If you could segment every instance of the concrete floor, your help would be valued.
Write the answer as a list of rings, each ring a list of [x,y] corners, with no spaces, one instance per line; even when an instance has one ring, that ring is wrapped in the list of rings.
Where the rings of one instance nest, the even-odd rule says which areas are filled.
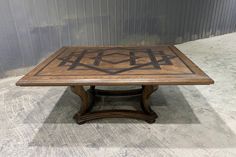
[[[236,44],[236,33],[232,33],[227,35],[185,43],[177,46],[209,75],[215,80],[215,84],[210,86],[161,86],[160,90],[153,94],[152,99],[152,107],[160,116],[156,123],[150,125],[141,121],[126,119],[105,119],[92,122],[79,126],[72,119],[73,114],[79,109],[80,98],[71,93],[69,89],[62,87],[17,87],[14,85],[18,77],[3,79],[0,82],[0,156],[19,156],[23,157],[32,156],[54,156],[58,157],[63,156],[80,156],[84,157],[103,156],[132,157],[139,156],[143,157],[148,156],[174,156],[185,157],[200,156],[221,157],[225,156],[230,157],[236,157]],[[105,103],[109,105],[111,101],[113,105],[127,106],[131,107],[133,100],[131,99],[113,102],[113,100],[106,98]],[[101,108],[104,101],[101,101],[97,107]],[[132,104],[138,104],[134,97],[135,102]]]

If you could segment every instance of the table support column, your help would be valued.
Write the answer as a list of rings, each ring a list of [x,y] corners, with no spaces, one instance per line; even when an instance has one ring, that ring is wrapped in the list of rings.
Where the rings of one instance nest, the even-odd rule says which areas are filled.
[[[156,91],[158,88],[158,86],[147,85],[143,85],[141,89],[129,90],[114,91],[110,90],[105,90],[95,89],[95,86],[90,86],[90,87],[87,91],[82,87],[84,86],[72,86],[71,88],[73,92],[79,96],[80,96],[81,100],[81,105],[80,110],[79,112],[75,114],[74,118],[78,124],[84,124],[85,122],[97,119],[106,118],[131,118],[136,119],[143,120],[149,123],[154,123],[156,118],[158,117],[156,113],[151,109],[149,99],[152,93]],[[91,112],[92,108],[95,103],[95,96],[138,96],[136,95],[140,95],[141,99],[140,103],[142,111],[124,110],[111,110],[93,111]]]

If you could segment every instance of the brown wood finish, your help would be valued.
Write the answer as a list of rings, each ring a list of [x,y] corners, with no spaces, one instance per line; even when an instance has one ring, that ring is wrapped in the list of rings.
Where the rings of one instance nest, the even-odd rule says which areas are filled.
[[[86,92],[82,86],[74,86],[71,88],[73,92],[79,96],[80,96],[82,102],[81,107],[79,112],[75,114],[74,118],[77,123],[80,124],[84,124],[85,122],[97,119],[106,118],[131,118],[136,119],[143,120],[149,123],[154,123],[156,118],[157,118],[157,114],[151,109],[149,101],[148,101],[151,94],[156,90],[157,90],[157,87],[152,86],[148,85],[150,86],[144,86],[140,89],[128,91],[117,91],[105,90],[107,91],[97,89],[93,86],[93,90],[95,94],[93,97],[91,97],[90,101],[94,102],[94,96],[124,96],[141,95],[141,99],[140,104],[142,111],[122,110],[111,110],[95,111],[91,112],[89,109],[89,101],[88,99],[91,92],[91,88],[87,91]],[[102,91],[102,95],[100,92]],[[94,105],[94,103],[91,104]]]
[[[19,86],[70,86],[73,92],[79,96],[80,96],[82,103],[80,110],[74,117],[74,118],[78,124],[82,124],[88,121],[101,118],[133,118],[143,120],[149,123],[153,123],[157,117],[156,113],[151,108],[149,102],[149,98],[152,93],[157,90],[159,85],[205,85],[212,84],[215,82],[209,77],[196,65],[174,46],[170,45],[161,45],[159,46],[152,46],[130,47],[121,46],[93,47],[63,47],[48,58],[27,74],[15,84]],[[127,96],[140,95],[140,103],[142,111],[118,110],[96,111],[91,112],[92,108],[95,103],[95,97],[104,95],[109,96]],[[137,85],[142,86],[141,89],[126,91],[110,91],[95,89],[95,86],[102,86]],[[83,87],[87,85],[91,87],[86,92]]]
[[[39,65],[17,82],[17,85],[22,86],[62,86],[85,85],[112,85],[110,86],[119,85],[183,85],[206,84],[212,84],[213,80],[207,76],[204,72],[175,47],[170,45],[163,45],[161,46],[137,47],[66,47],[62,48]]]

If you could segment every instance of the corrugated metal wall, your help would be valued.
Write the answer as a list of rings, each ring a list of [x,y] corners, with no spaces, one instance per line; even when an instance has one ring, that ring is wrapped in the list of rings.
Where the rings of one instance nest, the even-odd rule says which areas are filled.
[[[0,77],[7,76],[6,72],[13,69],[35,65],[41,59],[60,47],[64,45],[99,45],[144,44],[169,43],[178,43],[232,32],[236,30],[236,0],[0,0]]]

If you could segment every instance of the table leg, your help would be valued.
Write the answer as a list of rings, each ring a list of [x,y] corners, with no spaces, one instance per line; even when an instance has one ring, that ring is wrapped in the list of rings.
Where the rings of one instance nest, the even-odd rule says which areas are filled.
[[[153,86],[144,86],[143,85],[141,89],[131,90],[119,91],[103,90],[95,89],[95,86],[90,86],[90,88],[86,92],[83,86],[72,86],[71,88],[73,92],[79,96],[80,96],[81,100],[81,105],[80,110],[79,112],[75,114],[74,118],[78,124],[82,124],[88,121],[104,118],[131,118],[136,119],[143,120],[149,123],[154,123],[157,116],[156,114],[150,107],[149,99],[152,93],[156,90],[157,90],[157,87]],[[133,96],[135,95],[141,95],[141,105],[142,111],[124,110],[111,110],[95,111],[91,112],[91,110],[95,102],[95,96]]]
[[[154,120],[158,117],[156,113],[151,109],[150,105],[151,105],[150,101],[150,97],[152,93],[156,91],[158,88],[158,86],[148,85],[144,85],[146,86],[142,86],[143,91],[141,99],[141,104],[142,110],[146,113],[150,115],[154,115],[152,116],[156,117],[155,119],[147,120],[146,122],[150,123],[154,123],[156,121]]]
[[[76,120],[78,119],[85,114],[91,110],[95,102],[95,86],[90,86],[90,89],[87,91],[85,90],[83,86],[71,86],[71,90],[81,98],[81,104],[79,112],[78,112],[74,115],[74,119]],[[81,122],[77,121],[78,124],[82,124],[85,122]]]

